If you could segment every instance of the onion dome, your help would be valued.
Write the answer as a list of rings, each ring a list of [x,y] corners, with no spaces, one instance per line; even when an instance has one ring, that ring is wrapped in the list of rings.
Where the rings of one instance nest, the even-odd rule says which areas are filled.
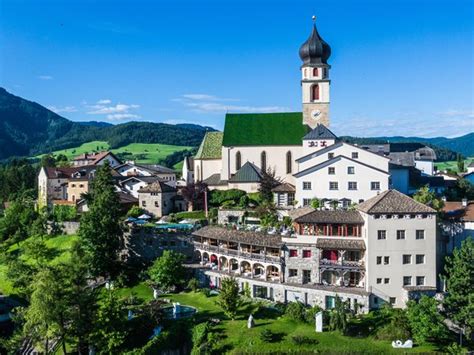
[[[299,51],[299,55],[305,65],[316,65],[327,64],[327,61],[330,56],[331,52],[331,48],[320,36],[314,23],[311,35],[302,45]],[[315,20],[315,17],[312,19]]]

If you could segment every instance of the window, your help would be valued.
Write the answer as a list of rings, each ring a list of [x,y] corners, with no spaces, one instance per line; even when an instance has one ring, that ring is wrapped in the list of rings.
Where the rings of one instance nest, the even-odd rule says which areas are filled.
[[[142,207],[146,207],[146,201],[142,201]]]
[[[289,150],[286,154],[286,173],[289,174],[292,172],[292,155],[290,151]]]
[[[384,259],[384,265],[388,265],[390,262],[390,257],[389,256],[385,256]]]
[[[158,201],[155,201],[154,204],[155,207],[159,207],[159,205]]]
[[[311,91],[312,97],[312,101],[320,100],[318,99],[320,98],[319,91],[319,85],[317,84],[313,86],[312,85]]]
[[[303,284],[310,283],[311,281],[311,270],[303,270]]]
[[[376,281],[377,284],[381,284],[382,282],[382,278],[377,278]]]
[[[292,257],[297,257],[298,255],[298,251],[295,249],[290,249],[289,252],[289,256]]]
[[[334,157],[334,153],[328,153],[328,159],[333,159]]]
[[[425,284],[425,277],[423,276],[417,276],[416,279],[416,285],[419,286],[424,286]]]
[[[351,166],[347,167],[347,174],[355,174],[355,167]]]
[[[329,189],[332,190],[338,190],[338,182],[332,181],[330,182],[329,183]]]
[[[390,278],[384,278],[384,284],[389,284],[390,282]]]
[[[298,274],[298,270],[296,269],[289,269],[289,277],[296,277]]]
[[[416,257],[416,264],[424,264],[425,262],[425,255],[419,254],[417,254]]]
[[[419,240],[425,239],[425,231],[423,230],[416,230],[416,239]]]
[[[402,263],[405,264],[411,264],[411,255],[405,254],[402,257]]]
[[[403,279],[403,286],[410,286],[412,282],[412,277],[410,276],[404,276]]]
[[[397,240],[401,240],[405,239],[405,230],[397,230]]]
[[[380,190],[380,182],[376,181],[377,182],[371,182],[371,190]]]
[[[381,256],[377,256],[376,259],[376,264],[378,264],[378,265],[382,263],[382,257]]]
[[[393,305],[396,303],[396,298],[394,297],[390,297],[389,299],[389,303]]]
[[[303,258],[310,258],[311,256],[311,250],[303,250]]]
[[[335,173],[335,167],[329,167],[328,170],[328,174],[330,175],[334,175]]]
[[[318,68],[313,68],[313,76],[318,76],[319,74]]]
[[[82,184],[80,184],[79,187],[82,188],[85,186]]]
[[[303,183],[303,190],[311,190],[312,186],[311,188],[311,182],[305,181]]]
[[[358,157],[358,152],[352,152],[351,157],[352,155],[352,159],[358,159],[359,155]]]
[[[266,172],[267,160],[266,153],[264,150],[261,154],[261,170],[265,172]]]
[[[349,182],[348,183],[348,190],[357,190],[357,182],[351,181]]]
[[[240,170],[241,166],[241,154],[239,150],[236,154],[235,158],[236,162],[235,165],[236,163],[235,169],[236,167],[236,171]]]
[[[327,68],[323,68],[323,73],[325,79],[327,76]]]
[[[309,206],[311,202],[311,199],[305,198],[303,198],[303,206]]]
[[[71,187],[74,188],[77,186],[74,184],[72,184]]]
[[[377,233],[377,239],[380,240],[385,240],[386,238],[386,230],[378,230]]]

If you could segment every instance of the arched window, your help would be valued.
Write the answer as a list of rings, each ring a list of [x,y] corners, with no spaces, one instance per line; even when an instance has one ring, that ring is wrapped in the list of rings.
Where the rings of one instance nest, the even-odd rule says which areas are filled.
[[[267,169],[267,160],[266,153],[264,150],[261,154],[261,169],[264,173]]]
[[[236,154],[235,159],[235,163],[236,171],[240,170],[241,166],[241,154],[239,150]]]
[[[320,74],[319,73],[317,66],[316,68],[313,68],[313,76],[316,77]]]
[[[319,99],[319,85],[317,84],[311,87],[313,88],[311,89],[312,93],[312,101],[320,100]]]
[[[292,155],[290,151],[289,150],[286,154],[286,173],[289,174],[292,172]]]

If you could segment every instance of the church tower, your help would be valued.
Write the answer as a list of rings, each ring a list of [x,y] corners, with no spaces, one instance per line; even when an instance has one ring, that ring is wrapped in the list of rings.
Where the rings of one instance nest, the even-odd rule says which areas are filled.
[[[300,48],[299,55],[303,62],[301,68],[302,78],[301,82],[302,90],[303,116],[303,123],[314,129],[319,123],[329,128],[330,121],[329,120],[330,86],[329,71],[331,67],[327,63],[331,53],[331,48],[320,36],[317,30],[315,22],[315,17],[313,16],[314,23],[311,35],[307,40]]]

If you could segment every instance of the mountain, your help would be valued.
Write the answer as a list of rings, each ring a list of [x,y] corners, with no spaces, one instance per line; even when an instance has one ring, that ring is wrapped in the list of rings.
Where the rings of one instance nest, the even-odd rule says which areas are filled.
[[[29,156],[77,146],[89,141],[100,140],[107,141],[113,149],[131,143],[158,143],[182,146],[198,146],[207,130],[214,130],[211,128],[192,124],[188,125],[173,125],[161,123],[141,122],[131,122],[115,125],[99,122],[73,122],[53,112],[37,103],[29,101],[8,92],[0,87],[0,160],[15,156]]]
[[[109,127],[114,125],[112,124],[107,122],[95,121],[78,121],[75,123],[86,126],[104,127]]]

